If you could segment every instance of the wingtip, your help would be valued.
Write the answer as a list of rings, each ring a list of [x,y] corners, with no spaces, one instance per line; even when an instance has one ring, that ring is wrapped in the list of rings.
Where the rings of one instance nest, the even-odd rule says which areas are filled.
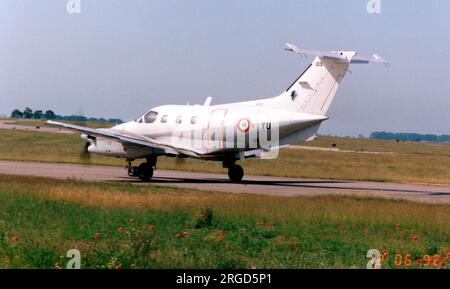
[[[51,126],[56,126],[60,124],[59,122],[56,122],[52,120],[47,120],[45,123],[46,125]]]

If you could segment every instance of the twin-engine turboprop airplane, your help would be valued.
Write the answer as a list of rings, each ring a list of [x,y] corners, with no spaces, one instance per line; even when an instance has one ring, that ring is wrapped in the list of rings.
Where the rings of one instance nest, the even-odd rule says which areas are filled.
[[[238,182],[242,180],[244,173],[242,167],[236,164],[236,161],[251,157],[274,158],[279,149],[295,142],[308,141],[313,139],[321,123],[328,118],[326,114],[340,84],[351,63],[379,63],[388,64],[379,56],[363,57],[352,51],[338,51],[326,52],[301,49],[291,44],[287,44],[287,50],[303,56],[310,55],[315,56],[314,60],[302,74],[284,91],[276,97],[256,100],[218,105],[210,105],[212,99],[208,97],[203,105],[164,105],[153,108],[135,120],[118,125],[108,129],[96,129],[52,121],[46,122],[50,125],[77,131],[82,133],[82,138],[86,140],[88,152],[126,159],[129,176],[136,176],[143,180],[151,180],[159,156],[191,157],[206,160],[223,161],[223,168],[228,168],[228,174],[231,181]],[[132,166],[132,160],[145,158],[146,162],[141,163],[138,167]]]

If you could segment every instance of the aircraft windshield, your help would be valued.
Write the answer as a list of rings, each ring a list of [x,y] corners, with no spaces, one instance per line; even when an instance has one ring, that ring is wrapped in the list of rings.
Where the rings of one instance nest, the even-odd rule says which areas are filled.
[[[156,120],[158,113],[159,112],[151,111],[147,113],[144,117],[145,123],[152,123]]]

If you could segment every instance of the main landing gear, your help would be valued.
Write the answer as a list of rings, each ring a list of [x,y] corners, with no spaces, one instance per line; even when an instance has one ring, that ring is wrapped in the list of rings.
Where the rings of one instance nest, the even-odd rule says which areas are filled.
[[[146,162],[141,163],[139,166],[133,166],[132,163],[133,160],[127,158],[127,163],[126,167],[129,177],[137,177],[144,181],[150,181],[153,176],[153,173],[156,168],[157,156],[151,156],[146,158]],[[231,182],[238,183],[242,181],[244,174],[243,168],[239,165],[235,164],[235,161],[223,161],[223,167],[228,169],[228,175]]]
[[[138,166],[132,166],[131,160],[127,160],[127,164],[126,169],[127,167],[128,175],[131,177],[137,177],[142,180],[145,181],[150,181],[153,175],[153,173],[156,168],[156,163],[157,159],[156,156],[151,156],[147,158],[147,161],[142,163]]]
[[[234,163],[234,161],[232,162],[228,162],[224,161],[223,163],[223,167],[226,168],[228,168],[228,174],[230,181],[237,183],[241,182],[244,175],[244,171],[242,167],[241,166]]]

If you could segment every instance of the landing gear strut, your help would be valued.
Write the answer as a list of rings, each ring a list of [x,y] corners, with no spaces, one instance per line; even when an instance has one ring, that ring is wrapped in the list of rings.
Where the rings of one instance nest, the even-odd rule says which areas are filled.
[[[128,175],[128,176],[133,177],[137,177],[138,175],[138,168],[134,166],[132,166],[132,160],[127,160],[127,164],[126,167]]]
[[[153,175],[154,169],[156,169],[156,163],[157,159],[156,156],[151,155],[153,156],[147,157],[147,161],[142,163],[138,166],[132,166],[131,161],[132,160],[127,160],[127,166],[126,166],[128,173],[129,176],[134,177],[139,177],[141,180],[146,181],[150,181]]]
[[[243,175],[244,177],[244,172],[243,168],[239,165],[238,165],[233,162],[225,162],[224,160],[223,167],[228,168],[228,174],[230,181],[237,183],[242,181]]]

